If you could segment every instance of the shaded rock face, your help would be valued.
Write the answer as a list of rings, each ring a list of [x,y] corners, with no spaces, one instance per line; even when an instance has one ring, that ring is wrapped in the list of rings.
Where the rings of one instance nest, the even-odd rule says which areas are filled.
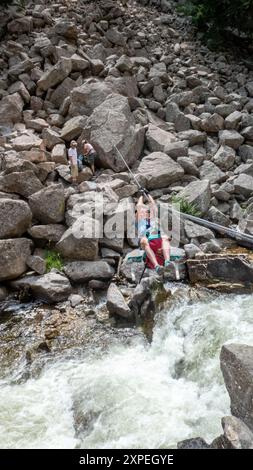
[[[0,229],[0,238],[5,238],[18,237],[23,235],[31,224],[32,216],[31,210],[26,202],[17,200],[7,199],[0,199],[0,222],[1,220]]]
[[[16,193],[26,198],[39,191],[44,187],[33,171],[29,171],[25,171],[18,173],[19,172],[14,172],[0,177],[0,191],[3,191],[7,193]]]
[[[249,261],[245,255],[209,255],[198,255],[198,257],[193,260],[187,260],[187,264],[190,281],[193,283],[202,283],[207,286],[213,288],[217,288],[234,291],[233,289],[240,291],[247,287],[251,291],[253,287],[253,264]]]
[[[223,346],[220,355],[220,363],[226,387],[230,397],[231,403],[231,413],[236,417],[240,419],[248,426],[251,431],[253,431],[253,367],[252,363],[253,353],[253,348],[250,346],[239,344],[229,344]]]
[[[0,240],[0,281],[15,279],[22,275],[27,269],[26,260],[31,254],[32,245],[32,241],[25,238],[20,238],[17,239]]]
[[[131,113],[127,98],[114,94],[109,96],[106,100],[95,109],[88,120],[83,134],[90,140],[98,154],[98,164],[105,168],[110,168],[117,172],[125,169],[125,165],[115,149],[115,145],[121,153],[126,162],[131,166],[139,157],[143,148],[144,138],[144,129],[137,126]]]

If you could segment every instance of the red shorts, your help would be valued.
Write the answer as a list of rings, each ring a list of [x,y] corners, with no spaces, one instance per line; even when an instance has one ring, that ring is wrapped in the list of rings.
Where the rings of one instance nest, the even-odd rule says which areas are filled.
[[[152,249],[156,257],[158,264],[162,266],[164,265],[164,259],[162,251],[162,239],[160,238],[155,238],[157,239],[150,240],[149,243],[150,248]],[[153,264],[149,259],[150,258],[146,257],[146,264],[147,268],[152,269],[154,269],[154,265]]]

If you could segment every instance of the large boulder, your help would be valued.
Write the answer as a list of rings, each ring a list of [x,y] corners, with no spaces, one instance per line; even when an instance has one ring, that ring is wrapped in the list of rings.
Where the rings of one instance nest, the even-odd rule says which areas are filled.
[[[71,59],[66,58],[62,58],[57,64],[45,72],[43,74],[39,80],[38,79],[37,85],[41,90],[46,91],[62,82],[71,72],[72,68],[72,64]]]
[[[94,79],[89,79],[82,85],[73,89],[70,96],[71,102],[69,111],[70,115],[74,117],[78,115],[89,116],[93,113],[94,109],[105,101],[108,96],[113,92],[113,88],[111,84],[103,81],[99,81]]]
[[[118,287],[113,283],[111,283],[107,292],[107,301],[106,305],[108,310],[110,314],[114,315],[115,314],[120,316],[124,318],[130,318],[132,317],[132,313],[124,298],[124,297]]]
[[[172,133],[168,132],[167,132],[152,124],[149,124],[147,131],[145,136],[147,144],[148,147],[151,152],[155,152],[159,151],[164,152],[166,147],[175,141],[175,137]]]
[[[59,252],[63,257],[67,259],[78,260],[96,260],[98,253],[98,235],[97,230],[99,230],[99,223],[94,219],[92,219],[86,216],[83,216],[78,218],[73,225],[65,232],[57,244],[56,247]]]
[[[237,149],[240,147],[244,140],[244,137],[235,130],[221,130],[219,133],[219,139],[221,144],[226,145],[233,148],[233,149]]]
[[[34,218],[43,223],[44,224],[51,224],[58,223],[63,221],[65,216],[65,197],[63,188],[60,183],[59,185],[53,185],[46,187],[34,194],[29,198],[29,205],[32,211]]]
[[[8,193],[15,193],[27,198],[33,194],[41,190],[43,186],[41,182],[34,173],[33,171],[28,170],[21,172],[14,172],[0,177],[0,191]]]
[[[62,273],[52,271],[46,274],[39,276],[26,276],[23,278],[16,281],[12,282],[12,287],[18,290],[29,289],[33,295],[35,297],[48,303],[55,303],[63,301],[67,299],[71,293],[72,289],[69,281],[66,276]]]
[[[66,226],[59,224],[49,224],[45,225],[35,225],[31,227],[28,231],[29,234],[32,238],[42,240],[46,240],[50,242],[58,242],[61,238],[66,230]]]
[[[200,168],[200,175],[201,179],[208,180],[212,183],[218,183],[223,182],[226,178],[226,176],[224,172],[220,170],[220,168],[210,161],[205,161],[201,167]]]
[[[243,421],[233,416],[226,416],[221,419],[224,434],[215,439],[211,444],[211,448],[226,449],[253,449],[253,434]]]
[[[68,276],[71,281],[79,283],[87,282],[91,280],[95,280],[108,281],[114,276],[114,270],[106,261],[98,260],[96,261],[81,261],[71,262],[67,263],[64,270],[66,275]]]
[[[140,183],[148,189],[152,189],[163,188],[168,186],[172,183],[179,180],[184,175],[184,171],[181,166],[166,154],[162,152],[154,152],[143,158],[138,168],[138,179],[142,182]]]
[[[213,232],[209,229],[200,225],[196,224],[192,221],[186,220],[185,223],[185,230],[186,234],[189,239],[199,239],[197,238],[209,240],[215,238]]]
[[[186,186],[183,190],[179,192],[178,196],[183,199],[185,199],[190,203],[194,204],[194,205],[200,212],[203,216],[208,210],[210,206],[211,194],[210,182],[207,180],[203,180],[201,181],[195,181]]]
[[[220,362],[225,384],[229,394],[231,402],[231,410],[232,414],[243,421],[253,431],[253,347],[242,344],[227,344],[222,347],[220,358]]]
[[[243,195],[247,197],[249,197],[253,192],[253,177],[249,175],[245,174],[241,174],[234,180],[234,184],[235,192]]]
[[[25,238],[21,238],[15,239],[0,240],[0,281],[15,279],[24,273],[27,269],[26,260],[31,254],[32,245],[32,241]]]
[[[136,125],[133,115],[131,113],[127,98],[116,94],[112,94],[100,105],[94,111],[92,115],[87,122],[84,132],[85,135],[94,146],[98,154],[97,163],[104,168],[110,168],[118,172],[125,169],[125,165],[115,148],[116,145],[128,165],[132,165],[139,157],[142,151],[144,142],[144,129]]]
[[[13,94],[5,96],[4,96],[0,102],[0,123],[13,123],[20,122],[22,119],[22,113],[24,105],[24,102],[19,93],[13,93]]]
[[[194,283],[202,283],[206,286],[219,289],[219,288],[229,292],[236,291],[240,292],[247,289],[252,290],[253,288],[253,263],[249,261],[246,255],[234,255],[212,254],[206,255],[199,255],[193,260],[188,260],[187,264],[190,281]]]
[[[12,140],[12,147],[17,151],[21,151],[30,150],[33,148],[39,148],[42,143],[42,141],[39,137],[34,134],[27,134],[29,135],[24,134],[17,137]]]
[[[214,156],[213,161],[221,170],[226,171],[230,169],[233,165],[235,161],[235,150],[225,145],[222,145]]]
[[[82,132],[87,120],[87,118],[83,116],[76,116],[66,121],[60,135],[61,138],[67,141],[71,141],[73,139],[77,138]]]
[[[32,218],[32,214],[30,209],[28,205],[25,201],[9,199],[0,199],[0,218],[1,222],[0,227],[0,238],[9,238],[20,237],[27,230],[31,223]]]

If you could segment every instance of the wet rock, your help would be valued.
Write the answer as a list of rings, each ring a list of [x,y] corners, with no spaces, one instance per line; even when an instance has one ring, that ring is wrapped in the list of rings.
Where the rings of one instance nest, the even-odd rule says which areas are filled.
[[[211,446],[207,444],[205,440],[203,438],[197,437],[196,438],[188,439],[181,441],[177,443],[177,448],[180,449],[209,449]]]
[[[191,282],[196,283],[204,283],[207,287],[224,289],[224,291],[233,292],[235,288],[239,292],[248,289],[252,289],[253,285],[253,264],[248,260],[246,255],[208,255],[206,254],[202,256],[198,255],[198,257],[193,260],[188,260],[187,263],[189,277]]]
[[[45,301],[49,303],[55,303],[67,300],[70,294],[72,289],[69,280],[61,273],[52,271],[49,273],[45,274],[42,276],[26,276],[16,281],[12,281],[12,288],[19,290],[28,289],[31,291],[34,297]]]
[[[211,193],[210,183],[207,179],[202,181],[195,181],[186,186],[186,188],[179,192],[178,196],[183,199],[186,199],[189,203],[194,204],[195,207],[200,211],[201,215],[204,215],[210,207]]]
[[[19,238],[17,239],[0,240],[0,281],[7,280],[15,279],[27,271],[26,259],[31,255],[32,241],[25,238]]]
[[[211,444],[211,448],[226,449],[253,449],[253,434],[247,426],[243,422],[243,421],[233,416],[226,416],[228,417],[223,417],[221,421],[224,432],[224,434],[214,440]]]
[[[73,308],[81,304],[84,300],[84,299],[81,295],[75,294],[71,294],[68,300],[69,300],[71,305]]]
[[[148,189],[156,189],[166,187],[172,183],[179,180],[183,175],[184,171],[180,165],[179,165],[167,155],[161,152],[154,152],[143,158],[139,166],[138,171],[138,177],[142,185]]]
[[[81,261],[71,262],[67,263],[64,269],[65,273],[71,281],[79,283],[83,283],[87,282],[91,280],[99,280],[103,282],[112,278],[114,274],[114,270],[107,262],[100,260],[96,261]]]
[[[231,403],[231,411],[234,416],[240,419],[248,426],[251,431],[253,431],[253,370],[252,366],[253,354],[253,350],[252,346],[241,344],[227,344],[222,347],[220,358],[220,364],[226,387],[230,397]]]
[[[10,238],[19,237],[23,235],[29,227],[31,223],[32,218],[32,214],[28,204],[24,201],[15,200],[5,198],[7,199],[0,199],[0,218],[1,222],[0,229],[0,238]]]
[[[8,296],[9,293],[8,292],[7,288],[3,286],[0,286],[0,302],[4,301]]]
[[[132,317],[132,313],[125,300],[124,297],[118,287],[113,283],[111,283],[107,292],[107,301],[106,305],[108,310],[111,315],[115,314],[123,317],[124,318],[130,319]]]
[[[61,185],[53,185],[44,188],[32,195],[29,199],[29,205],[33,214],[34,218],[44,224],[52,224],[64,221],[65,213],[65,200],[64,191]]]
[[[103,290],[107,289],[108,283],[102,281],[96,280],[91,280],[90,282],[89,280],[88,286],[90,289],[95,290]]]

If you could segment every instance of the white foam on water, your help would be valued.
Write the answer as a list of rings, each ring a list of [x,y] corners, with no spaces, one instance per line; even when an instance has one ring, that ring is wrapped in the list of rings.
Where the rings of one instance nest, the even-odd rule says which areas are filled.
[[[239,342],[253,345],[253,296],[220,296],[191,304],[183,303],[160,315],[156,325],[152,344],[148,345],[139,337],[129,346],[113,345],[108,353],[97,353],[78,360],[63,360],[45,368],[40,377],[18,385],[11,385],[2,381],[0,388],[0,440],[2,448],[127,448],[175,448],[178,441],[192,437],[201,436],[209,442],[222,432],[220,421],[222,416],[229,414],[229,400],[219,367],[219,356],[221,345],[227,342]],[[78,435],[75,434],[75,417],[80,411],[83,417],[83,426]]]

